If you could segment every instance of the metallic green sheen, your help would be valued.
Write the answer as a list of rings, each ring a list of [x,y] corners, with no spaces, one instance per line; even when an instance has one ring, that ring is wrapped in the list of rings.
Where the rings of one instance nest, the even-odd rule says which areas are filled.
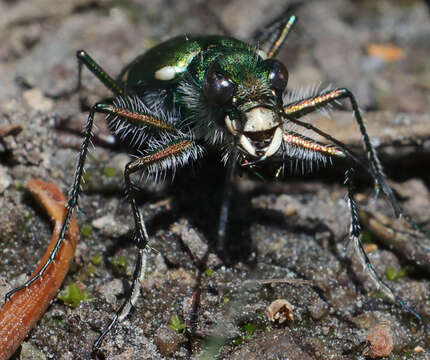
[[[184,74],[188,69],[193,74],[197,76],[196,80],[201,80],[204,72],[209,62],[218,55],[243,50],[247,52],[251,52],[255,54],[255,47],[236,39],[223,36],[203,36],[181,35],[153,47],[126,66],[119,76],[119,80],[129,89],[138,94],[143,90],[150,88],[164,88],[172,86],[182,80]],[[183,71],[178,71],[174,79],[170,80],[160,80],[155,78],[155,72],[166,66],[174,66]],[[188,68],[191,64],[192,70]]]

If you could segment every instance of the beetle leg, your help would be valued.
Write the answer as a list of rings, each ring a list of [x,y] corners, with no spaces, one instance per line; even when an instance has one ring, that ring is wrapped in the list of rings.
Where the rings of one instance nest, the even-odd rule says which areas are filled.
[[[347,185],[348,191],[347,199],[350,211],[351,221],[349,233],[349,238],[352,242],[357,253],[362,263],[364,270],[365,268],[379,291],[380,289],[390,300],[399,304],[403,308],[413,315],[421,322],[422,320],[421,316],[413,309],[404,303],[404,301],[394,294],[393,290],[383,281],[371,263],[363,247],[361,240],[361,226],[359,220],[359,210],[354,198],[354,187],[353,182],[354,170],[351,168],[345,172],[345,184]]]
[[[149,239],[146,230],[145,225],[133,195],[133,184],[130,177],[132,174],[140,170],[146,172],[147,175],[155,173],[157,178],[159,177],[158,173],[169,169],[174,170],[179,165],[185,165],[190,159],[195,160],[201,154],[201,150],[191,138],[180,138],[171,141],[167,144],[149,154],[142,157],[131,162],[126,165],[124,173],[124,177],[127,197],[131,204],[135,225],[135,238],[136,246],[140,249],[145,249]]]
[[[347,201],[350,210],[351,222],[349,233],[349,238],[354,245],[355,250],[358,254],[364,267],[378,288],[389,298],[411,313],[421,322],[421,317],[417,312],[404,303],[404,301],[394,294],[393,290],[383,281],[372,265],[361,243],[361,227],[359,219],[359,210],[354,198],[354,192],[353,179],[354,173],[353,168],[349,168],[345,174],[345,183],[348,189]],[[330,159],[335,158],[344,158],[356,162],[354,158],[345,147],[336,144],[340,149],[331,145],[324,145],[309,138],[297,134],[291,131],[284,133],[283,137],[284,143],[291,149],[284,150],[286,155],[290,155],[293,158],[311,162],[315,160],[324,160],[321,158],[317,156],[324,156]],[[295,147],[299,151],[294,151]]]
[[[297,133],[293,131],[284,131],[282,136],[283,142],[282,150],[280,154],[284,159],[283,164],[277,171],[277,177],[283,171],[286,164],[290,164],[290,171],[293,172],[301,171],[302,174],[305,174],[307,170],[312,171],[314,166],[318,167],[321,163],[324,167],[327,163],[331,163],[333,158],[345,158],[346,154],[335,146],[320,143],[310,138]],[[298,167],[301,163],[301,169]],[[285,159],[289,159],[286,162]]]
[[[97,111],[97,105],[95,105],[90,112],[84,130],[84,138],[79,155],[78,161],[73,184],[70,190],[67,205],[67,211],[65,217],[57,242],[52,250],[48,259],[46,262],[35,275],[22,285],[15,288],[5,295],[5,301],[7,301],[17,292],[30,286],[33,282],[42,277],[43,274],[50,264],[54,261],[60,247],[65,238],[73,212],[78,205],[78,200],[81,189],[82,178],[86,157],[87,157],[88,149],[92,136],[92,131],[94,120],[94,115]]]
[[[70,96],[80,91],[82,86],[82,72],[83,64],[89,70],[116,96],[125,95],[125,92],[121,84],[117,81],[116,81],[91,58],[87,52],[83,50],[79,50],[76,54],[78,62],[78,78],[76,86],[74,88],[67,90],[54,94],[44,94],[48,97],[54,99],[58,99]]]
[[[52,250],[50,255],[47,261],[35,275],[26,282],[10,291],[5,296],[5,301],[7,301],[17,292],[30,286],[33,282],[42,277],[43,274],[50,264],[54,261],[60,247],[65,238],[69,225],[70,220],[73,212],[78,205],[78,200],[81,189],[82,177],[89,146],[93,135],[92,130],[94,122],[94,117],[95,113],[112,113],[115,108],[111,105],[103,103],[98,103],[94,105],[89,114],[86,125],[84,129],[84,138],[78,158],[78,162],[73,183],[70,190],[67,205],[67,211],[65,217],[65,219],[56,244]],[[152,117],[148,114],[143,115],[139,114],[132,114],[129,116],[137,116],[141,115],[141,122],[145,122],[156,128],[163,128],[163,125],[168,126],[160,120],[153,116]]]
[[[293,131],[285,131],[283,134],[283,140],[286,145],[293,148],[299,148],[303,151],[307,151],[310,155],[318,153],[324,156],[335,156],[341,158],[345,158],[346,154],[335,146],[320,143],[310,138],[297,133]],[[296,156],[303,157],[303,154],[293,154]],[[306,157],[311,160],[312,160],[311,156],[307,155]]]
[[[79,50],[76,54],[78,61],[78,79],[77,90],[79,90],[81,86],[82,76],[82,65],[85,65],[95,76],[97,78],[109,89],[111,90],[113,94],[117,96],[121,95],[125,95],[123,87],[103,70],[90,56],[87,52],[83,50]]]
[[[226,228],[227,230],[228,217],[230,206],[233,187],[233,180],[237,161],[235,156],[230,156],[227,166],[227,174],[225,179],[225,183],[222,201],[219,220],[218,227],[218,235],[216,247],[218,252],[221,253],[224,251],[225,246]]]
[[[264,48],[269,42],[270,45],[267,51],[267,58],[274,58],[279,52],[281,48],[285,43],[288,36],[297,19],[295,15],[288,15],[290,8],[288,8],[281,16],[273,21],[268,25],[258,32],[254,37],[254,41],[260,46]]]
[[[164,114],[158,111],[154,112],[147,107],[140,98],[132,96],[124,97],[119,96],[113,100],[113,104],[99,103],[97,106],[98,111],[107,114],[106,119],[109,127],[113,134],[119,139],[138,149],[145,144],[146,138],[151,134],[177,134],[181,129],[180,123],[177,129],[173,124],[173,115],[169,114]]]
[[[108,325],[99,336],[95,342],[94,341],[92,352],[96,353],[100,347],[103,340],[117,322],[121,322],[129,313],[131,309],[135,304],[138,298],[142,282],[145,278],[147,258],[146,249],[138,247],[137,252],[137,258],[133,275],[132,285],[126,299],[120,308],[116,313]]]
[[[294,25],[296,20],[296,16],[292,15],[293,16],[290,16],[287,22],[282,23],[282,27],[279,28],[278,32],[276,37],[272,43],[267,54],[268,59],[269,58],[275,58],[279,52],[281,48],[285,43],[288,36],[291,30]]]
[[[288,120],[313,131],[347,151],[351,158],[369,171],[374,179],[378,191],[379,186],[388,197],[393,207],[396,217],[399,217],[403,212],[394,195],[392,190],[388,184],[375,148],[371,143],[368,135],[355,98],[351,92],[345,88],[340,88],[332,90],[326,91],[318,95],[303,99],[290,104],[284,105],[283,110]],[[314,111],[328,104],[334,103],[343,98],[348,98],[352,106],[355,119],[360,129],[365,147],[370,161],[370,169],[364,165],[362,160],[342,143],[326,133],[308,123],[298,120],[298,118]]]
[[[135,224],[134,241],[138,253],[131,288],[126,297],[124,302],[109,324],[97,339],[93,346],[93,352],[97,352],[104,338],[114,326],[116,322],[121,321],[127,316],[137,300],[141,284],[145,277],[146,258],[146,254],[149,238],[144,221],[135,199],[131,175],[139,171],[143,171],[148,173],[164,171],[168,169],[174,170],[179,165],[185,165],[190,159],[194,160],[202,153],[200,148],[191,138],[183,138],[172,140],[163,146],[148,154],[127,164],[124,171],[124,178],[127,198],[131,206]]]

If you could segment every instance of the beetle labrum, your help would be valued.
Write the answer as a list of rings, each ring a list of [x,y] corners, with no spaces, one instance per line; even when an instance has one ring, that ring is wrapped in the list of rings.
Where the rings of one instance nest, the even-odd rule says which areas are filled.
[[[136,188],[130,177],[139,170],[155,182],[178,167],[202,158],[209,147],[222,151],[225,162],[229,166],[228,177],[233,177],[235,166],[251,167],[269,159],[280,159],[284,164],[299,160],[305,163],[329,163],[338,159],[345,159],[348,164],[345,173],[351,222],[349,230],[349,238],[376,284],[387,296],[420,320],[420,316],[395,295],[388,285],[384,283],[371,264],[360,241],[361,231],[353,187],[354,167],[360,167],[371,175],[377,188],[382,190],[391,202],[396,216],[403,214],[387,182],[375,148],[371,144],[355,98],[347,88],[331,89],[294,99],[285,96],[288,77],[287,68],[275,58],[288,36],[296,20],[295,16],[283,18],[263,30],[257,46],[226,36],[179,36],[155,46],[125,67],[115,81],[84,51],[77,51],[79,66],[79,82],[83,64],[116,96],[112,103],[104,102],[95,104],[90,111],[84,131],[84,136],[74,180],[69,195],[67,214],[56,245],[49,259],[35,276],[6,295],[6,300],[38,279],[55,259],[58,250],[64,240],[72,214],[77,207],[84,166],[91,139],[95,113],[105,113],[111,133],[142,151],[142,156],[129,162],[123,171],[127,198],[130,203],[134,219],[134,241],[137,251],[137,259],[130,291],[121,307],[94,344],[94,351],[99,348],[103,339],[113,326],[127,316],[138,297],[141,282],[144,278],[149,237],[135,197]],[[299,118],[343,99],[349,100],[355,120],[359,127],[367,154],[367,160],[361,157],[330,135]],[[228,198],[222,205],[218,234],[222,249],[228,211]],[[301,134],[297,129],[306,129],[328,140],[329,144],[321,143]]]

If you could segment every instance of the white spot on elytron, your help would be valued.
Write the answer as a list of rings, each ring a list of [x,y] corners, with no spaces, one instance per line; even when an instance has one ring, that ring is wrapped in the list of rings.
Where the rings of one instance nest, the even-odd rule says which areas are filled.
[[[177,67],[171,66],[165,66],[155,72],[154,77],[158,80],[160,80],[165,81],[174,79],[177,73],[176,68]]]
[[[273,128],[279,124],[277,123],[272,110],[262,107],[258,107],[253,109],[246,113],[247,120],[244,127],[244,131],[252,132],[263,131]]]

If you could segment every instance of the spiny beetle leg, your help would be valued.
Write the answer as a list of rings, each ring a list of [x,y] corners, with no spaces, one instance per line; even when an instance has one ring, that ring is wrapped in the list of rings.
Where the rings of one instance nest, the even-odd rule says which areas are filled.
[[[338,100],[346,98],[350,101],[353,111],[354,117],[359,127],[368,155],[370,162],[370,169],[366,166],[363,167],[369,170],[374,180],[377,187],[381,187],[389,199],[393,207],[396,216],[399,217],[402,212],[401,208],[394,196],[392,190],[388,184],[375,148],[371,143],[355,98],[351,92],[345,88],[339,88],[337,89],[325,91],[318,95],[303,99],[290,104],[285,105],[283,109],[285,114],[289,120],[314,131],[338,145],[342,143],[320,130],[314,127],[310,124],[297,121],[298,118],[314,111],[329,104],[336,103]],[[352,151],[348,150],[349,154],[353,157],[358,158]],[[358,162],[363,165],[362,161]]]
[[[154,172],[163,171],[166,166],[174,167],[178,165],[184,165],[191,158],[195,158],[198,152],[194,141],[188,138],[176,139],[147,155],[128,163],[125,168],[124,173],[124,178],[127,198],[131,206],[135,225],[134,238],[134,242],[137,249],[137,260],[135,266],[131,288],[122,305],[109,324],[96,340],[93,347],[93,354],[98,351],[104,338],[109,332],[116,322],[121,321],[128,315],[131,309],[137,301],[142,281],[145,279],[146,257],[146,253],[148,249],[149,238],[144,221],[136,201],[134,194],[134,186],[131,179],[131,175],[139,171],[148,172]],[[183,156],[180,164],[176,161]]]

